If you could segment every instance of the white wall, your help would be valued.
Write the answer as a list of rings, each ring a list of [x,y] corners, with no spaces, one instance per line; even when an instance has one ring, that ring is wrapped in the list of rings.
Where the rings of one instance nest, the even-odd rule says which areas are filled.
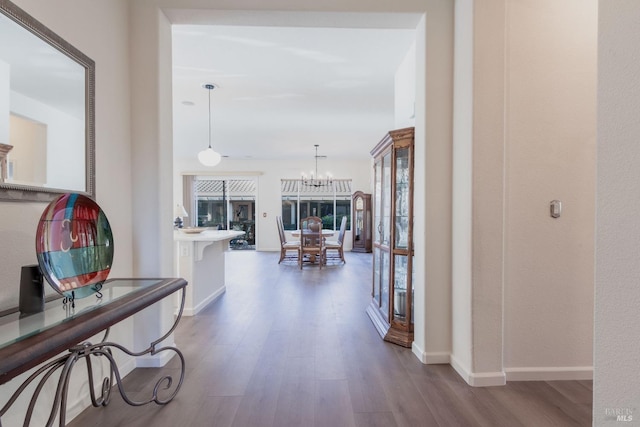
[[[37,122],[16,115],[10,114],[10,121],[11,132],[10,139],[10,143],[13,147],[10,153],[9,159],[13,164],[13,176],[10,182],[31,185],[45,185],[47,181],[47,126],[41,123]]]
[[[46,178],[43,185],[52,188],[62,188],[77,191],[86,191],[84,166],[85,162],[85,128],[84,121],[49,106],[39,101],[25,96],[12,90],[10,108],[13,113],[45,125],[47,130],[46,137],[46,150],[44,155]]]
[[[503,369],[503,311],[506,304],[503,297],[504,263],[505,149],[508,142],[504,136],[505,121],[505,96],[506,92],[504,63],[505,59],[504,42],[507,30],[504,26],[507,3],[489,0],[474,3],[474,31],[473,136],[473,220],[472,224],[473,240],[472,254],[473,258],[472,273],[472,320],[473,372],[475,384],[480,385],[502,384],[505,380]]]
[[[453,322],[452,364],[469,383],[475,385],[503,384],[505,380],[587,378],[592,376],[593,232],[595,163],[596,3],[551,1],[505,2],[489,0],[458,0],[457,4],[455,119],[454,133]],[[549,217],[548,203],[555,198],[562,200],[565,208],[562,217],[555,220]],[[467,81],[472,66],[473,81]]]
[[[62,0],[54,2],[44,2],[40,0],[14,0],[15,3],[95,61],[97,65],[96,80],[96,165],[97,202],[106,213],[114,233],[115,251],[111,277],[130,277],[132,273],[132,239],[131,178],[129,85],[128,6],[126,0],[100,0],[89,2],[78,0]],[[0,202],[0,243],[0,306],[17,305],[20,268],[23,265],[36,263],[34,240],[37,222],[46,205],[42,203],[12,203]],[[127,320],[113,330],[110,337],[128,346],[132,345],[131,323]],[[85,404],[75,405],[80,396],[86,397],[86,390],[82,393],[78,387],[73,387],[69,398],[71,410],[80,411]],[[17,379],[0,387],[0,401],[5,402],[10,389],[18,383]],[[13,419],[3,419],[3,425],[22,425]],[[45,425],[41,417],[31,425]]]
[[[3,61],[0,61],[0,143],[8,144],[9,136],[9,122],[10,100],[10,65]]]
[[[506,180],[504,300],[505,304],[504,361],[508,379],[530,378],[591,377],[593,329],[593,280],[596,107],[596,73],[597,5],[595,0],[510,2],[507,9],[506,78]],[[549,216],[549,202],[555,198],[563,202],[561,218],[554,219]]]
[[[115,253],[112,275],[124,277],[131,275],[131,183],[128,57],[128,18],[126,1],[100,1],[89,4],[74,0],[65,0],[56,4],[34,0],[22,0],[14,2],[101,65],[96,74],[96,167],[97,201],[106,213],[114,233]],[[0,203],[0,216],[4,219],[0,225],[0,260],[0,304],[17,305],[17,293],[20,265],[36,263],[34,242],[36,225],[46,205],[41,203]]]
[[[616,420],[617,409],[623,415],[631,415],[633,422],[627,423],[635,425],[640,417],[640,376],[638,372],[638,356],[640,352],[640,298],[638,250],[640,239],[640,200],[637,196],[640,192],[640,120],[640,17],[640,5],[636,0],[599,1],[598,45],[598,107],[596,251],[595,280],[596,289],[595,310],[595,373],[593,421],[595,426],[624,425]]]
[[[300,177],[303,164],[299,162],[293,162],[269,160],[237,160],[225,158],[217,167],[205,169],[198,163],[194,152],[194,159],[190,162],[176,162],[174,166],[174,204],[182,203],[182,174],[214,175],[218,173],[223,174],[233,173],[235,178],[243,177],[242,171],[246,172],[246,176],[256,178],[258,182],[256,204],[256,249],[262,251],[280,251],[280,244],[275,221],[275,217],[282,214],[281,206],[281,179],[296,179]],[[372,166],[371,160],[366,158],[358,160],[330,160],[330,166],[333,176],[338,179],[352,179],[352,192],[359,190],[370,193],[371,189],[370,175]],[[350,231],[345,242],[345,251],[351,248]],[[309,167],[313,167],[312,158],[309,159]],[[379,141],[372,141],[371,148]],[[171,222],[167,227],[173,227]]]
[[[449,354],[451,346],[451,263],[452,125],[453,63],[453,2],[431,2],[427,6],[427,12],[416,28],[416,74],[415,163],[414,180],[416,187],[414,194],[414,223],[415,269],[414,282],[415,298],[414,341],[411,351],[424,363],[444,363],[443,356]]]
[[[416,46],[415,41],[408,50],[402,61],[399,65],[394,77],[394,112],[395,124],[394,129],[398,129],[415,126],[415,103],[416,81]]]
[[[473,78],[473,24],[474,4],[473,0],[458,0],[455,5],[454,108],[453,155],[452,262],[452,305],[451,329],[452,333],[451,362],[461,374],[472,372],[472,335],[471,304],[472,276],[471,272],[472,262],[472,198],[473,184],[472,180],[473,138]]]

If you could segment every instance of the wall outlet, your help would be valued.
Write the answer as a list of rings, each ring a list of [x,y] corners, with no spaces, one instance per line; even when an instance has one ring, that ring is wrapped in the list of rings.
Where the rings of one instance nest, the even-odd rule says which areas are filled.
[[[189,246],[187,245],[180,245],[180,256],[183,257],[188,257],[189,255]]]

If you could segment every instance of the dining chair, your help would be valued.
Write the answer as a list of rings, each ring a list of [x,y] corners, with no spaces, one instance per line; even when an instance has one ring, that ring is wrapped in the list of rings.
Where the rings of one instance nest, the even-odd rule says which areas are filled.
[[[318,217],[308,217],[301,220],[300,237],[300,244],[298,258],[298,262],[300,269],[302,269],[304,257],[308,256],[310,260],[315,260],[321,269],[324,263],[324,239],[322,235],[322,220]]]
[[[344,242],[344,238],[346,231],[347,216],[345,214],[342,218],[341,224],[338,236],[336,240],[329,240],[325,241],[324,246],[324,252],[325,252],[323,257],[326,262],[329,258],[327,255],[327,251],[337,251],[338,256],[333,256],[330,258],[339,258],[342,262],[346,264],[343,248]]]
[[[277,216],[276,218],[281,245],[280,258],[277,264],[280,264],[284,259],[293,260],[298,256],[299,251],[300,243],[299,241],[286,241],[286,235],[284,231],[283,221],[281,216]],[[296,254],[295,257],[291,255],[287,255],[287,251],[295,251]]]

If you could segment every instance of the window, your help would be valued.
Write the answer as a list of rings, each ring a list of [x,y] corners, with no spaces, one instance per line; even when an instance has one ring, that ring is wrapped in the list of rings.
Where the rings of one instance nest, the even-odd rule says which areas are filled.
[[[300,180],[282,179],[281,183],[282,201],[282,217],[285,230],[294,230],[298,228],[299,220],[308,216],[317,216],[322,218],[324,229],[339,230],[343,215],[347,217],[347,229],[350,229],[351,197],[351,180],[346,179],[334,180],[332,185],[320,187],[316,187],[304,185]]]
[[[245,231],[245,239],[249,245],[255,245],[255,201],[256,185],[254,180],[224,179],[195,179],[194,184],[197,213],[197,226]]]

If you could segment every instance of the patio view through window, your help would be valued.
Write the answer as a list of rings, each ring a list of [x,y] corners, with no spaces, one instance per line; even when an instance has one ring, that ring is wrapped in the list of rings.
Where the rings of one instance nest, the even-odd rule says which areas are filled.
[[[242,244],[244,248],[255,248],[255,214],[256,184],[254,180],[231,179],[195,179],[194,184],[194,190],[197,208],[197,227],[215,227],[219,229],[245,231],[245,237],[231,242],[231,248],[239,249],[238,245]]]
[[[310,216],[322,217],[323,229],[339,230],[343,215],[347,217],[347,229],[350,230],[351,200],[351,179],[334,179],[332,185],[316,187],[303,184],[300,179],[281,179],[282,205],[282,217],[285,230],[297,230],[300,219]]]

